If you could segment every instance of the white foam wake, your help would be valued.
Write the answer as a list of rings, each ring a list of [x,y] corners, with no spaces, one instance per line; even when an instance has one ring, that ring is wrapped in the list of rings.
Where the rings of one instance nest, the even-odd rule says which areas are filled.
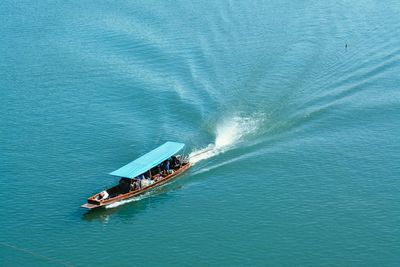
[[[124,204],[132,202],[139,201],[146,198],[156,195],[158,191],[155,191],[155,189],[151,190],[153,191],[149,191],[142,194],[138,196],[112,203],[113,204],[108,205],[105,207],[106,209],[115,208]],[[167,185],[171,183],[169,182],[166,183],[157,187],[158,189],[162,188]]]
[[[119,206],[123,205],[127,203],[138,201],[140,200],[148,197],[152,195],[151,194],[150,192],[147,192],[143,194],[136,197],[131,198],[124,200],[119,201],[106,206],[105,208],[107,209],[111,208],[115,208]]]
[[[236,116],[225,120],[219,124],[216,130],[216,138],[214,144],[210,144],[206,147],[198,150],[196,150],[189,154],[189,158],[190,162],[194,164],[202,160],[207,159],[231,149],[241,141],[243,137],[256,131],[261,120],[260,118],[244,117]]]

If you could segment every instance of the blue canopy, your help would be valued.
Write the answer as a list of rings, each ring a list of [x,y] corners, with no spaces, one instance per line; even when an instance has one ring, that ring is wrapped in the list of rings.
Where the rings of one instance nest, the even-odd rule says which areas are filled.
[[[133,161],[122,167],[110,173],[112,175],[121,177],[132,178],[144,173],[174,155],[182,149],[186,145],[182,143],[171,142],[167,142],[162,145],[146,154]]]

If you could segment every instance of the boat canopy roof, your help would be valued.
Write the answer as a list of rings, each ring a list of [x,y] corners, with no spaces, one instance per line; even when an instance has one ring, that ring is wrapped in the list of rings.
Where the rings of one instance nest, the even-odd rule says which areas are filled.
[[[162,145],[135,160],[120,168],[110,173],[111,175],[116,176],[129,178],[133,178],[139,175],[144,173],[174,155],[182,149],[186,145],[182,143],[172,142],[167,142]]]

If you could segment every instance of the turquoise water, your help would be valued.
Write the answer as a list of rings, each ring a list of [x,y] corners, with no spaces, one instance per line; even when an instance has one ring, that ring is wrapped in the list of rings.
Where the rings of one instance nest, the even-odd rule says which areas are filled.
[[[397,266],[400,262],[400,104],[400,1],[360,1],[349,1],[162,1],[0,1],[0,175],[1,179],[0,262],[1,266],[275,266]],[[88,213],[80,207],[88,196],[113,184],[117,179],[107,174],[168,140],[187,143],[187,154],[212,149],[192,159],[195,164],[191,170],[175,182],[142,197],[104,210]]]

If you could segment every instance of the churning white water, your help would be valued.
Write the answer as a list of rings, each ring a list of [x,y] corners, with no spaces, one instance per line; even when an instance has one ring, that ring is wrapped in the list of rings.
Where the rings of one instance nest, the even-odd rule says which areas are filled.
[[[194,164],[200,161],[214,156],[224,152],[236,146],[243,138],[243,137],[256,131],[261,120],[260,118],[235,116],[235,117],[230,118],[223,121],[217,126],[216,131],[216,138],[214,143],[210,144],[206,147],[201,149],[195,150],[189,154],[189,158],[190,162]]]

